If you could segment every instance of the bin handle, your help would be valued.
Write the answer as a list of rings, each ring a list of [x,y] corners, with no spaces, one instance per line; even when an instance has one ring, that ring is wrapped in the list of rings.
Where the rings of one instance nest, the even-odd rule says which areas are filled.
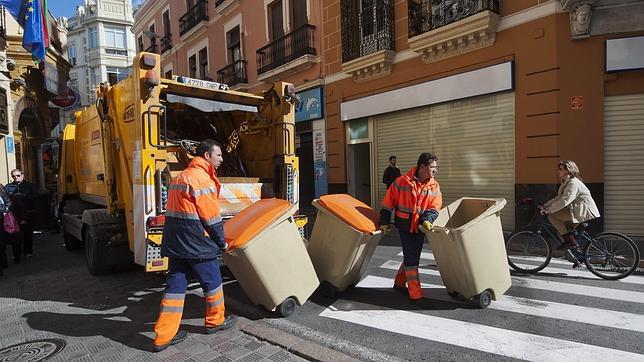
[[[449,228],[437,226],[433,226],[430,230],[432,232],[445,234],[445,235],[449,234],[451,230]]]

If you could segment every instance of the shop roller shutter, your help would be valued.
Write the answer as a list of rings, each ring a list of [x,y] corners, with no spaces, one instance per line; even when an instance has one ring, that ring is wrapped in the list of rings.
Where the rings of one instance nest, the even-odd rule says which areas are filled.
[[[605,98],[604,115],[604,230],[621,232],[630,236],[644,236],[644,220],[642,216],[642,207],[644,203],[644,141],[644,94],[612,96]]]
[[[514,126],[514,93],[505,93],[478,97],[470,99],[375,116],[375,134],[376,176],[378,181],[377,196],[380,203],[385,192],[382,176],[390,155],[396,155],[401,172],[405,172],[414,166],[420,152],[433,152],[439,156],[437,179],[441,186],[445,205],[462,196],[481,197],[504,197],[508,203],[501,214],[504,230],[514,230],[514,191],[515,161]]]

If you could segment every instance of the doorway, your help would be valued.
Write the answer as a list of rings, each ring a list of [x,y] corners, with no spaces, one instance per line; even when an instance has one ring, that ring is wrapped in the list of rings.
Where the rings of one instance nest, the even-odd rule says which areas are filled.
[[[299,159],[300,183],[299,182],[300,196],[300,203],[299,205],[301,210],[312,209],[312,202],[315,197],[314,163],[313,154],[313,142],[312,131],[298,134],[299,139],[299,143],[296,149],[296,155]]]
[[[357,199],[372,207],[371,163],[371,143],[358,143],[348,145],[348,157],[351,182],[349,186],[350,192]]]

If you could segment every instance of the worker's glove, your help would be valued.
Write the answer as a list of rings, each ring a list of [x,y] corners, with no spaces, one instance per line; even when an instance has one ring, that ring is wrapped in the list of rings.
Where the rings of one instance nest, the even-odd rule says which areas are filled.
[[[387,224],[382,224],[384,225],[380,225],[380,231],[384,234],[386,234],[390,232],[391,230],[391,225]]]
[[[419,225],[419,229],[425,234],[429,233],[433,226],[429,221],[424,221]]]

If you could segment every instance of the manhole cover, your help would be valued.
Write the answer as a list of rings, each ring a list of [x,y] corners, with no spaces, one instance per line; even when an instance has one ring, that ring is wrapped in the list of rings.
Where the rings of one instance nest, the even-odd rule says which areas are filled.
[[[31,361],[29,362],[41,361],[52,357],[59,353],[65,346],[66,342],[60,339],[40,339],[21,343],[1,349],[0,350],[0,362],[17,361]]]

